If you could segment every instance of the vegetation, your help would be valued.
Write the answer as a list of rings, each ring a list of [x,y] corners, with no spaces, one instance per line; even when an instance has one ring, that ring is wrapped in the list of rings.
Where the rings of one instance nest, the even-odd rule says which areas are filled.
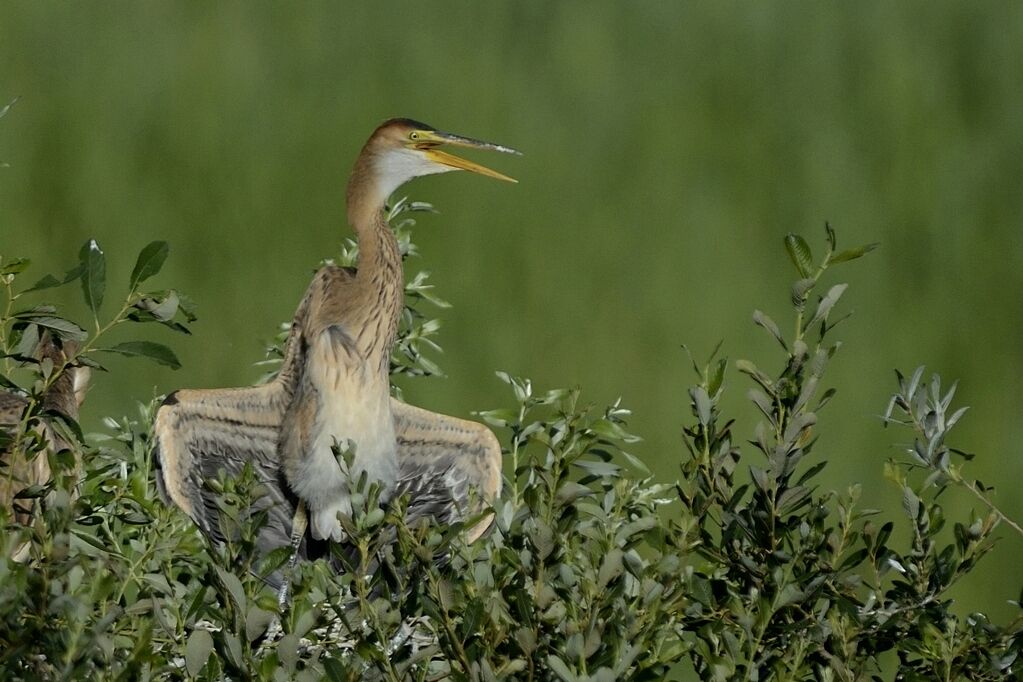
[[[69,453],[49,453],[30,435],[41,418],[40,397],[64,367],[49,367],[32,359],[29,344],[42,327],[82,343],[74,362],[100,369],[104,352],[143,356],[173,368],[179,363],[169,347],[149,341],[107,341],[150,322],[187,334],[194,315],[188,299],[176,290],[143,291],[168,256],[168,245],[158,241],[143,249],[128,279],[128,293],[114,316],[103,315],[107,261],[94,240],[83,245],[76,268],[23,287],[28,260],[0,260],[2,384],[30,398],[22,421],[3,438],[15,457],[50,456],[55,480],[26,494],[38,511],[26,528],[5,517],[0,568],[0,670],[14,679],[116,679],[653,680],[689,672],[711,680],[1003,679],[1015,674],[1023,641],[1023,612],[1005,626],[954,610],[947,591],[991,549],[997,526],[1021,529],[992,504],[988,488],[965,474],[969,457],[948,438],[964,413],[936,375],[926,382],[922,368],[899,380],[884,419],[912,442],[884,468],[903,496],[902,517],[861,507],[858,486],[838,494],[819,489],[827,441],[822,412],[835,393],[824,378],[841,345],[834,338],[844,284],[825,284],[833,266],[861,257],[873,247],[837,251],[835,233],[828,227],[823,258],[815,261],[806,240],[790,234],[784,243],[799,276],[791,288],[792,334],[758,310],[752,319],[778,343],[777,373],[745,359],[731,365],[715,352],[706,364],[695,362],[677,484],[654,481],[627,449],[637,440],[626,427],[629,411],[616,402],[602,409],[584,404],[578,389],[536,390],[529,380],[498,373],[512,394],[510,407],[478,413],[497,430],[507,450],[506,484],[490,534],[467,546],[456,528],[405,527],[400,499],[380,511],[374,487],[362,488],[348,528],[354,549],[337,554],[348,570],[334,577],[322,562],[297,567],[292,577],[293,599],[283,612],[257,575],[276,569],[289,559],[284,551],[254,562],[253,539],[261,518],[243,513],[262,492],[249,476],[217,482],[223,519],[238,531],[227,547],[211,548],[182,513],[157,499],[148,433],[156,401],[141,403],[135,416],[105,419],[106,434],[83,439],[76,424],[65,425],[86,470],[75,499]],[[421,272],[411,277],[392,373],[431,376],[440,370],[425,357],[437,328],[423,304],[439,302]],[[39,290],[80,282],[91,323],[82,327],[36,300]],[[720,398],[733,379],[742,381],[761,418],[744,426],[721,412]],[[965,488],[983,506],[979,514],[947,521],[939,497],[952,486]],[[429,207],[402,201],[390,216],[405,255],[413,253],[411,212]],[[30,543],[27,562],[6,559],[23,542]],[[354,245],[348,243],[340,260],[354,260]],[[735,434],[754,433],[745,447]]]
[[[444,380],[398,380],[410,401],[453,415],[506,404],[506,386],[492,375],[499,368],[549,386],[584,386],[584,402],[622,396],[641,441],[629,447],[661,482],[678,474],[679,403],[690,375],[682,341],[703,357],[723,338],[728,357],[770,358],[772,340],[748,323],[748,310],[758,306],[782,322],[788,273],[770,257],[785,231],[814,232],[821,217],[834,217],[844,246],[879,240],[885,246],[840,275],[851,285],[840,306],[858,311],[856,321],[839,329],[845,345],[827,377],[839,390],[826,421],[829,465],[818,479],[822,488],[839,490],[858,480],[874,506],[897,509],[901,496],[876,463],[894,454],[895,432],[874,427],[891,389],[891,367],[910,371],[922,361],[948,378],[961,378],[959,399],[976,411],[957,425],[954,437],[981,454],[967,470],[986,482],[1023,480],[1021,396],[1023,392],[1022,287],[1023,68],[1023,3],[936,2],[920,5],[876,0],[847,3],[595,3],[584,0],[454,3],[411,15],[384,3],[305,3],[300,11],[275,3],[133,3],[131,8],[45,1],[0,3],[0,107],[20,95],[0,129],[0,237],[5,255],[31,256],[34,272],[62,273],[89,236],[108,249],[108,270],[121,286],[137,252],[150,241],[166,240],[174,250],[161,275],[202,303],[193,336],[171,342],[181,370],[115,357],[82,408],[87,431],[103,416],[124,414],[126,398],[190,387],[243,386],[259,378],[253,365],[279,322],[289,318],[318,258],[335,252],[344,234],[344,187],[351,164],[372,127],[389,116],[405,116],[521,149],[526,155],[497,161],[520,185],[492,183],[466,175],[418,180],[409,192],[438,205],[443,216],[422,216],[415,236],[438,290],[455,308],[441,312]],[[1005,622],[1015,615],[1001,591],[975,572],[952,591],[956,599]],[[984,560],[990,575],[1015,575],[1023,561],[1023,543],[1007,542]],[[723,394],[720,409],[744,423],[749,409],[738,377]],[[972,494],[952,491],[941,498],[949,516],[967,516]],[[1003,483],[998,496],[1010,517],[1023,519],[1023,498]],[[77,284],[41,298],[77,312]],[[751,425],[734,432],[741,443],[752,437]]]

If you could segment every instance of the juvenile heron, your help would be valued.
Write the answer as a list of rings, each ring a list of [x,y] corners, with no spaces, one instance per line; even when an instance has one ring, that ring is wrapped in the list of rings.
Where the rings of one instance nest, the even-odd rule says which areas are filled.
[[[7,441],[14,438],[31,404],[27,397],[10,391],[0,391],[0,446],[0,458],[4,462],[0,472],[0,504],[12,511],[16,521],[24,525],[30,523],[32,516],[32,499],[16,499],[17,494],[30,486],[46,484],[52,477],[48,456],[48,452],[57,452],[72,447],[53,426],[52,419],[57,418],[78,419],[79,408],[84,398],[90,372],[88,368],[67,364],[78,349],[74,341],[62,341],[45,330],[34,352],[38,360],[51,362],[55,372],[64,368],[41,397],[38,418],[33,417],[34,424],[30,430],[43,447],[37,450],[34,443]]]
[[[298,503],[307,507],[312,539],[341,541],[345,537],[337,514],[351,512],[349,480],[364,474],[380,483],[386,497],[397,490],[430,491],[431,500],[419,505],[424,511],[445,521],[469,513],[470,490],[489,502],[501,491],[500,446],[485,426],[406,405],[390,396],[389,361],[403,304],[404,281],[398,244],[383,215],[387,199],[399,186],[417,177],[462,169],[514,183],[514,179],[445,151],[449,146],[518,153],[507,147],[446,133],[410,119],[391,119],[376,129],[358,155],[347,189],[347,217],[358,238],[358,269],[324,266],[315,275],[295,314],[279,375],[267,385],[236,389],[184,390],[171,394],[157,413],[154,428],[162,493],[188,513],[205,533],[222,542],[215,497],[203,482],[221,472],[236,474],[249,462],[268,493],[261,503],[269,518],[258,540],[260,554],[288,544]],[[351,472],[343,472],[333,451],[338,445],[354,452]],[[472,541],[489,526],[489,519],[469,531]],[[309,543],[296,537],[298,555],[307,556]],[[448,502],[435,505],[439,488]]]

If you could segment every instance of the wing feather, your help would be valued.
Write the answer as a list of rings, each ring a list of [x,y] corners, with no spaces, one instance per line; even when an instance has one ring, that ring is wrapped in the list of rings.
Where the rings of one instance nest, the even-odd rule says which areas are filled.
[[[290,544],[292,527],[298,500],[288,485],[281,466],[279,451],[285,416],[301,379],[305,356],[305,342],[311,307],[321,298],[325,289],[352,278],[354,270],[326,265],[316,273],[302,298],[295,315],[278,376],[270,384],[244,388],[205,390],[180,390],[170,395],[158,411],[154,424],[158,486],[162,499],[175,502],[215,543],[224,541],[216,495],[205,482],[220,475],[237,476],[248,462],[265,490],[265,495],[253,511],[267,510],[268,518],[257,539],[257,550],[261,557],[279,547]],[[304,539],[299,548],[299,556],[306,557],[310,549]],[[280,586],[280,572],[267,578],[272,585]]]
[[[260,556],[289,543],[296,501],[285,483],[278,460],[277,445],[286,398],[285,389],[275,384],[248,388],[209,390],[183,390],[171,394],[157,412],[154,427],[157,461],[157,480],[162,498],[172,501],[188,514],[204,533],[218,543],[226,539],[221,528],[216,493],[205,483],[222,475],[238,477],[246,464],[250,465],[265,494],[254,506],[252,513],[267,510],[268,518],[256,541]]]
[[[492,504],[500,494],[502,452],[494,433],[482,424],[432,412],[392,399],[391,406],[395,422],[400,470],[400,477],[397,489],[399,493],[406,492],[411,496],[409,514],[431,516],[444,523],[474,512],[473,495],[479,495],[479,501]],[[491,519],[485,519],[469,532],[469,542],[481,536],[489,526]]]

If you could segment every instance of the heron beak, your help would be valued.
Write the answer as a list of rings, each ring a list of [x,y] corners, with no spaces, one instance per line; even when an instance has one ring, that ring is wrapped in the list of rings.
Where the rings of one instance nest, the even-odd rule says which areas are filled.
[[[517,183],[515,179],[476,163],[453,155],[439,149],[438,146],[445,145],[487,150],[518,155],[522,154],[511,148],[497,144],[437,131],[420,131],[420,138],[416,145],[432,162],[461,170],[466,170],[497,179]]]

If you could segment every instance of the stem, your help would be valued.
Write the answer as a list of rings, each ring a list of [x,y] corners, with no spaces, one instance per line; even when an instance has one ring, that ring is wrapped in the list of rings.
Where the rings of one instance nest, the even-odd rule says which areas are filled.
[[[512,487],[512,510],[517,509],[519,505],[519,482],[518,478],[520,438],[519,433],[513,433],[512,449],[511,453],[513,468],[511,477]],[[518,430],[521,431],[527,410],[524,404],[520,406],[518,421]]]
[[[812,286],[808,287],[802,298],[797,310],[797,314],[795,326],[795,332],[793,346],[798,341],[802,340],[805,330],[803,327],[803,319],[805,306],[808,297],[815,287],[823,273],[827,268],[832,254],[829,250],[821,264],[811,278],[813,283]]]
[[[969,491],[991,511],[998,516],[999,520],[1004,522],[1023,538],[1023,527],[1005,514],[1001,509],[973,484],[963,478],[960,473],[953,468],[941,469],[949,478],[953,482]],[[926,430],[911,409],[907,411],[913,428],[923,437],[927,438]]]
[[[1023,537],[1023,528],[1004,513],[972,483],[965,480],[957,473],[950,476],[951,480],[962,486],[968,490],[1002,521]]]
[[[365,538],[359,538],[358,547],[360,556],[359,575],[354,582],[362,614],[368,618],[380,644],[390,639],[386,634],[380,621],[378,613],[369,600],[369,587],[366,582],[365,575],[369,560],[368,544]],[[382,673],[386,674],[388,679],[394,682],[400,682],[400,678],[389,656],[385,656],[385,664],[375,661]]]
[[[764,635],[766,632],[767,623],[765,623],[759,630],[753,642],[754,645],[751,650],[747,665],[747,669],[745,677],[746,680],[751,680],[758,679],[760,675],[754,676],[754,671],[756,667],[756,656],[761,646]]]
[[[125,314],[132,305],[136,296],[135,292],[131,292],[118,312],[106,325],[100,325],[97,318],[96,327],[96,332],[92,338],[87,340],[79,350],[76,356],[84,354],[93,349],[94,345],[98,338],[107,332],[115,326],[123,322]]]
[[[13,307],[13,303],[16,297],[13,292],[11,281],[3,280],[7,301],[4,307],[2,320],[0,320],[0,352],[7,353],[8,349],[7,345],[8,341],[6,333],[6,322],[10,319]],[[10,372],[12,368],[10,358],[4,358],[3,365],[5,374]]]
[[[446,635],[448,639],[454,647],[459,661],[467,675],[472,675],[472,668],[471,664],[459,638],[453,628],[449,618],[447,608],[443,606],[440,589],[432,570],[427,570],[426,575],[436,599],[438,606],[441,606],[441,622]]]

